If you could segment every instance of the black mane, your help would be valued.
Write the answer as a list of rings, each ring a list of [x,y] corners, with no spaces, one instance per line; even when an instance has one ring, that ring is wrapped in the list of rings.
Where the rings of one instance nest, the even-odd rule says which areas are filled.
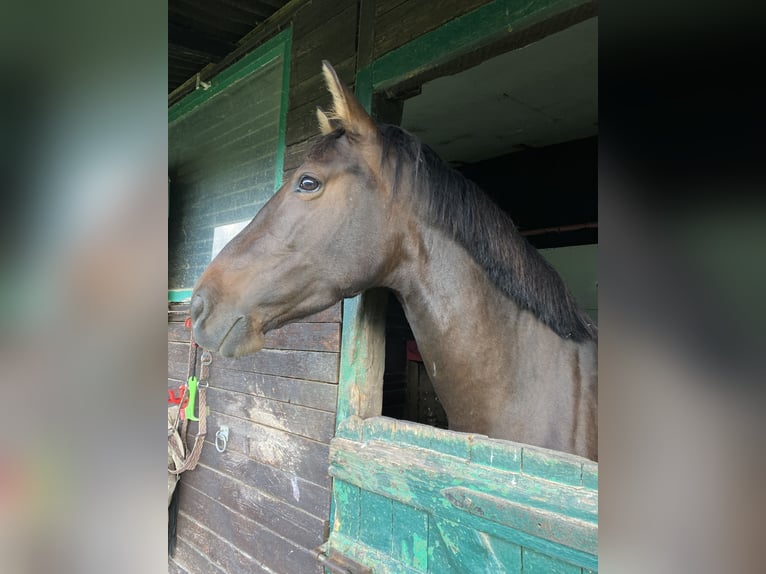
[[[477,185],[449,166],[429,147],[398,126],[379,125],[383,141],[383,159],[392,158],[395,171],[395,192],[400,188],[403,170],[409,168],[413,176],[417,208],[421,216],[431,224],[449,234],[464,247],[486,272],[493,283],[520,307],[530,311],[541,321],[563,338],[581,341],[596,338],[596,329],[576,303],[557,272],[518,231],[508,215],[499,208]]]

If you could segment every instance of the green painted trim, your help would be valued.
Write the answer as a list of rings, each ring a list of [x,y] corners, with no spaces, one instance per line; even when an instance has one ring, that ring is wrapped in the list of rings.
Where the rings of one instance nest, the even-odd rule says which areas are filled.
[[[178,303],[190,300],[192,295],[192,289],[177,289],[173,290],[168,290],[168,302]]]
[[[487,43],[491,40],[528,27],[567,10],[590,3],[590,0],[496,0],[439,27],[382,56],[357,74],[357,81],[369,78],[369,84],[357,92],[376,91],[390,86]]]
[[[282,82],[279,125],[278,146],[275,170],[275,184],[274,188],[275,192],[280,188],[283,182],[284,161],[286,152],[286,141],[287,115],[289,104],[290,68],[291,61],[290,57],[292,46],[292,27],[279,34],[281,35],[286,34],[282,48],[283,61]]]
[[[238,61],[227,68],[210,80],[212,86],[207,90],[197,90],[191,93],[168,109],[168,123],[173,122],[211,98],[220,93],[236,82],[244,78],[254,71],[281,55],[285,56],[285,60],[289,60],[292,35],[292,28],[290,27],[281,32]]]
[[[372,77],[372,65],[357,72],[355,83],[355,94],[358,100],[368,113],[371,113],[373,92]]]

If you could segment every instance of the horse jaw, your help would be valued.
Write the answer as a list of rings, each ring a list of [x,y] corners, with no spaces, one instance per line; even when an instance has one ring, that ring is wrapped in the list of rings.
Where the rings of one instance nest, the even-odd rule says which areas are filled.
[[[241,337],[236,338],[228,336],[222,341],[217,352],[225,357],[232,358],[240,357],[258,352],[265,346],[265,336],[259,329],[253,331],[249,331]]]

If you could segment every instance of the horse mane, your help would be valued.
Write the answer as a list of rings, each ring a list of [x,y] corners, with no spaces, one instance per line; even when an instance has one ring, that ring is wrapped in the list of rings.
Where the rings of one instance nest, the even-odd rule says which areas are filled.
[[[408,167],[413,180],[414,202],[419,214],[424,220],[453,237],[486,272],[492,283],[521,308],[530,311],[542,322],[563,338],[578,341],[596,339],[596,328],[577,304],[561,278],[555,270],[519,232],[509,216],[496,205],[477,185],[449,166],[428,146],[399,126],[379,125],[383,148],[381,161],[392,160],[394,168],[394,194],[401,189],[404,170]]]

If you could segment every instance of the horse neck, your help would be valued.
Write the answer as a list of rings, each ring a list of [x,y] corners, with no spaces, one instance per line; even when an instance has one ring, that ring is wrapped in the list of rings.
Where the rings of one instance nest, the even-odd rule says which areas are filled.
[[[591,343],[581,344],[562,339],[529,311],[523,310],[491,283],[486,273],[463,248],[439,230],[420,224],[420,231],[403,262],[392,276],[389,286],[397,294],[411,327],[426,368],[447,413],[451,429],[474,432],[572,451],[572,446],[558,444],[556,437],[540,437],[546,430],[522,428],[523,422],[509,430],[507,420],[529,419],[529,415],[513,412],[514,406],[542,409],[544,400],[560,403],[562,391],[572,389],[572,362],[594,371],[590,364],[595,358]],[[539,413],[542,420],[546,413]]]

